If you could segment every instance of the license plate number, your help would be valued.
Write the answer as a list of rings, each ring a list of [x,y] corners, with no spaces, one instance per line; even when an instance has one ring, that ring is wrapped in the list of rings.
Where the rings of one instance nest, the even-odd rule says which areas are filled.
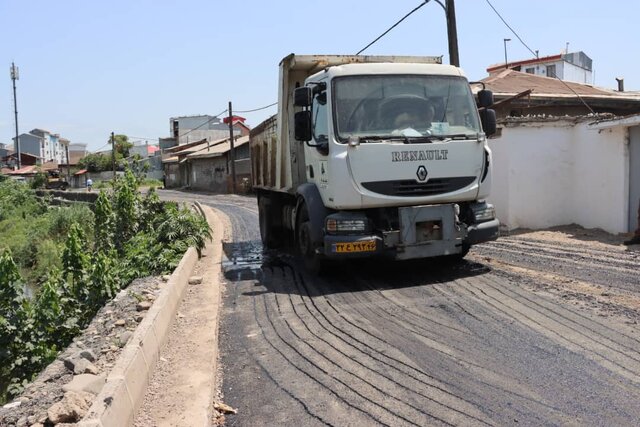
[[[333,252],[338,253],[343,253],[366,252],[376,252],[376,240],[368,240],[366,241],[355,242],[333,243]]]

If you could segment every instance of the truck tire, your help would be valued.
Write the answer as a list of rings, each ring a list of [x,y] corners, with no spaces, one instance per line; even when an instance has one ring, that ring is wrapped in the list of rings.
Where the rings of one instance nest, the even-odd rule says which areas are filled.
[[[261,239],[264,248],[271,249],[276,249],[282,247],[283,237],[282,229],[274,224],[276,224],[274,216],[277,214],[272,201],[264,196],[259,198],[258,206],[259,210],[259,223]]]
[[[444,256],[446,260],[455,263],[462,262],[469,251],[471,246],[467,243],[463,243],[462,246],[462,251],[457,254]]]
[[[298,217],[298,225],[296,228],[296,245],[298,252],[302,258],[306,269],[311,273],[317,275],[321,275],[326,271],[327,265],[327,261],[324,255],[316,253],[316,248],[311,236],[312,236],[311,223],[305,205],[302,205],[301,211]]]

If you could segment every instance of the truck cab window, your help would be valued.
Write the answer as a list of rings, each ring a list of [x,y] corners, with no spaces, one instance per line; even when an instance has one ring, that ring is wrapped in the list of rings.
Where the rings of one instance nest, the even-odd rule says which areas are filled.
[[[328,142],[328,124],[327,115],[326,92],[322,92],[314,97],[312,106],[312,110],[313,124],[312,122],[313,137],[316,143],[324,143]]]

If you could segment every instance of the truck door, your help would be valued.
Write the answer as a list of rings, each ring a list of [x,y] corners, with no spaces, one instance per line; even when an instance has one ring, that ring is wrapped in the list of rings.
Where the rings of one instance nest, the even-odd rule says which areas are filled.
[[[327,94],[326,90],[315,95],[313,99],[312,108],[312,139],[311,144],[306,145],[305,149],[306,171],[308,181],[316,183],[321,192],[327,188],[328,180],[328,165],[327,158],[329,147],[329,132],[328,117]]]

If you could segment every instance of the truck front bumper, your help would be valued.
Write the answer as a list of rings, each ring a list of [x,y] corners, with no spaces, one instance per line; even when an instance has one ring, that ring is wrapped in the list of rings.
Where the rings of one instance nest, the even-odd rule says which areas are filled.
[[[499,235],[499,221],[496,217],[495,219],[485,222],[477,224],[470,225],[467,229],[467,236],[465,240],[465,243],[472,245],[489,241],[496,240]]]

